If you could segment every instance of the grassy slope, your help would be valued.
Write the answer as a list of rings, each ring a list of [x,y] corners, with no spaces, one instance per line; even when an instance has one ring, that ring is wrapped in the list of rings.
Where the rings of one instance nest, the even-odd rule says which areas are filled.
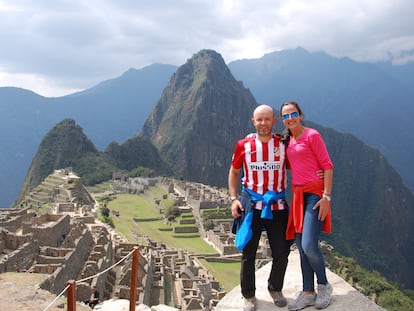
[[[162,200],[161,198],[165,192],[161,187],[151,187],[144,195],[124,194],[118,194],[112,197],[107,203],[107,207],[111,210],[119,211],[120,215],[119,218],[111,215],[116,231],[127,239],[130,243],[145,244],[143,237],[145,235],[150,236],[153,240],[161,242],[172,248],[184,249],[193,254],[216,254],[215,249],[200,237],[193,237],[195,234],[175,234],[171,231],[162,231],[158,229],[170,229],[174,226],[179,226],[178,222],[174,222],[170,225],[163,222],[160,217],[157,207],[161,209],[173,204],[167,200]],[[240,263],[226,263],[208,262],[202,259],[201,262],[228,292],[239,284],[239,275]],[[134,218],[146,219],[159,218],[159,220],[135,222]],[[160,205],[156,206],[153,201],[154,198],[161,200]],[[91,191],[96,191],[98,188],[92,188]],[[99,194],[94,196],[99,199]]]

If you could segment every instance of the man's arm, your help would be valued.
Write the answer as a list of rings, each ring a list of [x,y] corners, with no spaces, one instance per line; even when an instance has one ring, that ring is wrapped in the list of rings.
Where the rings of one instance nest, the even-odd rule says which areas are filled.
[[[228,184],[229,192],[231,197],[236,196],[237,196],[238,184],[239,180],[239,173],[240,169],[236,169],[232,166],[231,166],[229,171],[228,180]]]
[[[231,197],[236,197],[236,199],[232,200],[231,207],[232,214],[234,218],[237,218],[241,216],[240,211],[241,210],[243,210],[240,202],[237,198],[237,194],[239,179],[239,175],[240,169],[237,169],[232,166],[231,166],[229,171],[228,180],[228,185],[230,196]]]

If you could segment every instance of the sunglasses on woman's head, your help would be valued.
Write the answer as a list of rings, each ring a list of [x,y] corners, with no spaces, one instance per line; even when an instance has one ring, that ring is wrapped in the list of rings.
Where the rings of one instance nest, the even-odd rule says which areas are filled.
[[[288,120],[290,116],[291,117],[294,119],[295,119],[299,117],[299,113],[296,111],[293,112],[289,114],[283,114],[282,116],[283,120]]]

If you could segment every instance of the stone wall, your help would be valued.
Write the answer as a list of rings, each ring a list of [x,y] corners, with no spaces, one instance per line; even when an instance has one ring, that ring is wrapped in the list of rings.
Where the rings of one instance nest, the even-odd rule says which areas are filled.
[[[174,227],[173,230],[174,233],[193,233],[198,232],[198,227],[196,226],[185,226],[181,227]]]
[[[129,178],[125,180],[123,179],[119,179],[113,180],[112,184],[112,188],[116,191],[121,192],[135,194],[143,194],[146,189],[149,189],[147,188],[156,184],[158,180],[157,178],[148,178],[136,177],[134,178]]]
[[[1,223],[1,227],[8,230],[12,232],[14,232],[20,228],[23,222],[26,222],[31,220],[35,215],[34,213],[27,213],[28,209],[26,208],[27,209],[23,209],[19,212],[14,211],[9,209],[2,209],[2,215],[7,215],[3,220]]]
[[[178,196],[184,193],[183,201],[192,208],[195,216],[201,214],[203,209],[212,208],[229,208],[230,203],[228,193],[224,193],[212,187],[198,183],[190,183],[188,182],[165,178],[161,180],[161,183],[167,187],[169,192]],[[232,219],[211,219],[214,226],[213,230],[204,231],[201,217],[198,217],[199,232],[204,234],[207,239],[211,242],[219,253],[224,256],[237,254],[238,251],[234,244],[234,234],[231,233],[231,227]],[[191,229],[174,229],[176,233],[181,230],[187,232]]]
[[[231,234],[231,238],[228,234],[223,234],[219,231],[215,230],[208,230],[207,233],[207,237],[210,242],[214,244],[215,247],[220,254],[224,256],[236,254],[239,252],[234,243],[234,235]]]
[[[89,230],[85,229],[80,237],[75,241],[76,247],[72,252],[68,253],[65,257],[65,264],[55,271],[46,281],[41,284],[41,288],[48,290],[53,293],[57,294],[61,292],[66,286],[67,281],[72,280],[76,280],[80,272],[83,268],[87,258],[89,254],[91,245],[93,245],[93,238],[91,233]]]
[[[56,213],[59,214],[63,212],[74,212],[75,210],[75,204],[71,202],[67,202],[63,203],[57,203],[56,206]]]
[[[17,235],[17,234],[2,230],[0,230],[0,234],[1,240],[3,246],[1,250],[2,253],[5,249],[16,250],[22,245],[33,240],[33,235],[29,233],[24,235]]]
[[[196,222],[194,218],[190,218],[188,219],[181,219],[179,220],[179,224],[183,225],[186,224],[195,224]]]
[[[91,284],[96,285],[98,290],[101,294],[103,298],[108,298],[108,296],[103,296],[106,290],[107,278],[108,280],[109,272],[101,273],[99,272],[107,270],[114,262],[114,247],[113,247],[110,235],[106,228],[102,226],[94,226],[92,230],[95,241],[95,245],[90,253],[83,270],[79,277],[84,278],[95,275],[99,273],[99,275],[88,282]],[[77,297],[81,300],[88,298],[89,296],[80,292],[81,293],[77,293]]]
[[[33,239],[37,240],[42,241],[42,245],[56,247],[60,245],[69,232],[71,228],[69,215],[57,215],[45,214],[35,218],[30,222],[23,223],[23,234],[31,232],[33,235]]]
[[[39,246],[38,241],[28,241],[17,248],[13,251],[8,253],[6,256],[2,256],[0,263],[0,273],[15,271],[17,267],[20,271],[25,271],[29,269],[33,264],[39,251]]]
[[[148,263],[147,268],[147,278],[142,280],[142,303],[146,305],[151,305],[151,292],[152,284],[154,276],[154,271],[155,267],[154,258],[151,252],[149,252],[147,256],[145,256],[146,259]]]

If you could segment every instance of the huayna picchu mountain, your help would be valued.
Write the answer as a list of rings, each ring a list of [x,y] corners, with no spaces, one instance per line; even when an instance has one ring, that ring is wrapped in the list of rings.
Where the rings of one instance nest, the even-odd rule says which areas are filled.
[[[94,145],[85,135],[82,128],[71,119],[65,119],[50,130],[43,139],[33,160],[29,169],[19,196],[18,202],[22,201],[27,194],[35,187],[41,183],[45,178],[55,170],[70,167],[77,175],[81,177],[84,184],[90,185],[111,179],[113,171],[132,170],[145,167],[147,173],[159,175],[168,174],[170,171],[160,157],[156,148],[148,141],[139,137],[134,137],[121,144],[114,142],[107,147],[104,153],[99,152]]]
[[[241,82],[235,80],[219,54],[210,50],[202,50],[190,59],[176,71],[138,134],[120,146],[114,143],[107,147],[104,158],[116,168],[130,169],[136,165],[147,167],[157,162],[161,168],[165,161],[176,177],[220,187],[227,185],[227,177],[233,149],[236,141],[254,130],[250,122],[252,112],[257,103],[248,89],[244,88]],[[401,178],[377,149],[371,148],[350,134],[343,134],[331,129],[322,127],[305,120],[307,126],[317,128],[324,137],[335,166],[332,203],[333,219],[333,234],[321,236],[334,246],[335,250],[347,256],[355,258],[359,264],[369,269],[378,271],[389,279],[398,283],[403,288],[414,288],[414,271],[410,266],[414,260],[414,195],[404,184]],[[94,155],[93,150],[85,140],[49,139],[47,134],[31,166],[37,165],[43,168],[55,168],[61,157],[67,156],[65,166],[72,166],[74,171],[84,180],[83,172],[77,172],[78,159],[76,151],[85,149],[72,145],[75,140]],[[155,158],[153,162],[148,160],[134,162],[134,158],[141,159],[146,154]],[[278,108],[281,103],[268,103]],[[143,139],[148,143],[140,143],[134,140]],[[65,154],[53,150],[67,150]],[[157,148],[158,152],[153,152],[150,148]],[[279,120],[277,132],[282,124]]]
[[[249,90],[243,87],[242,83],[235,80],[220,54],[211,50],[202,50],[190,59],[176,71],[143,126],[139,135],[151,140],[165,160],[171,167],[176,175],[190,181],[202,182],[206,184],[226,185],[227,177],[223,172],[227,172],[232,149],[236,140],[253,129],[250,125],[251,113],[257,103]]]
[[[53,127],[42,140],[38,149],[33,159],[21,189],[18,201],[19,202],[35,187],[39,184],[50,174],[56,169],[72,167],[85,183],[89,184],[98,180],[91,176],[104,171],[110,172],[110,168],[107,163],[103,160],[92,142],[85,135],[81,127],[77,125],[73,119],[65,119]],[[105,176],[106,179],[111,176]]]

